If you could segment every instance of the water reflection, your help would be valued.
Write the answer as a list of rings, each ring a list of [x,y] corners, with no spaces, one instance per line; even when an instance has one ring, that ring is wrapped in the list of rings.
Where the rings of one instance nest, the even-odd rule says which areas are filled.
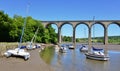
[[[43,50],[40,54],[41,58],[47,63],[52,66],[54,66],[52,67],[56,70],[54,71],[119,71],[120,69],[120,62],[119,64],[120,60],[120,52],[112,51],[108,51],[108,53],[110,56],[110,60],[108,61],[99,61],[95,60],[87,59],[86,58],[84,54],[85,53],[83,53],[79,51],[79,47],[77,45],[76,49],[73,50],[67,49],[67,53],[65,53],[55,52],[54,48],[52,48],[52,47],[48,49],[47,47],[44,52]]]
[[[49,47],[47,48],[42,51],[41,51],[40,55],[43,60],[47,63],[50,64],[52,60],[54,57],[54,48],[53,47]]]

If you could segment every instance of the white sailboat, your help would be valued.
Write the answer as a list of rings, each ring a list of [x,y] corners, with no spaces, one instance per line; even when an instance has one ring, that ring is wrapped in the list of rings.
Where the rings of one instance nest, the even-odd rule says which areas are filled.
[[[31,41],[32,42],[28,42],[26,48],[27,49],[29,50],[32,49],[40,48],[42,46],[39,44],[35,44],[34,46],[33,40],[35,43],[35,39],[39,29],[39,27],[38,27]]]
[[[97,60],[101,60],[105,61],[109,60],[109,56],[104,54],[104,53],[103,49],[100,49],[92,47],[92,51],[91,52],[85,53],[86,57],[87,58]],[[94,22],[94,17],[93,20]]]
[[[74,49],[75,48],[73,44],[69,44],[68,48],[70,49]],[[73,37],[71,37],[71,38],[73,42]]]
[[[20,57],[23,57],[25,60],[28,60],[30,58],[30,53],[24,50],[24,49],[21,49],[22,38],[24,33],[24,29],[26,25],[26,21],[27,21],[27,15],[24,22],[24,26],[23,25],[22,34],[20,39],[20,42],[19,42],[18,48],[11,50],[6,51],[4,54],[6,57],[10,57],[10,56],[20,56]],[[28,7],[27,7],[28,8]],[[28,9],[27,10],[28,10]]]
[[[88,47],[82,44],[80,48],[80,51],[83,52],[88,52]],[[84,35],[86,38],[86,32],[85,34],[86,30],[84,26]]]
[[[109,60],[109,56],[104,54],[104,50],[102,49],[100,49],[92,47],[92,52],[90,53],[85,53],[86,57],[90,59],[100,60],[104,60],[105,61]]]

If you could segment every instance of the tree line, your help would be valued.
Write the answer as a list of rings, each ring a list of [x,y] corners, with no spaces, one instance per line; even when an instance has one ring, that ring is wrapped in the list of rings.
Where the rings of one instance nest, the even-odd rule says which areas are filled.
[[[57,33],[56,35],[55,31],[51,26],[50,24],[47,28],[44,27],[42,23],[38,20],[34,19],[30,16],[26,17],[23,17],[18,15],[14,15],[14,16],[13,18],[9,17],[9,15],[4,13],[4,11],[0,11],[0,42],[19,42],[21,36],[22,30],[24,23],[25,18],[27,18],[25,29],[23,37],[23,42],[31,41],[31,40],[35,33],[38,27],[39,27],[39,29],[35,40],[37,40],[34,42],[43,43],[57,43]]]
[[[108,43],[113,44],[120,44],[120,36],[108,36]],[[104,37],[95,37],[93,38],[92,36],[92,43],[104,43]],[[72,37],[68,36],[62,36],[62,42],[72,42]],[[81,43],[88,43],[88,38],[76,38],[76,42]]]

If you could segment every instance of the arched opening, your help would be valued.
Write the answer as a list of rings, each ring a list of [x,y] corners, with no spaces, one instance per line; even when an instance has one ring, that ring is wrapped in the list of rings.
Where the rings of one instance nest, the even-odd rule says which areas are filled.
[[[120,44],[120,26],[119,25],[115,23],[110,23],[112,24],[108,25],[108,43],[111,44]]]
[[[77,25],[75,30],[76,32],[76,43],[84,44],[88,44],[88,26],[86,24],[82,23],[78,25]]]
[[[51,24],[52,27],[55,31],[55,33],[58,33],[58,28],[56,24]]]
[[[104,44],[104,26],[103,25],[99,23],[96,23],[92,25],[91,29],[91,33],[92,41],[91,39],[92,43],[93,44]]]
[[[72,24],[68,23],[64,23],[61,27],[61,42],[64,43],[69,43],[73,42],[73,28]]]

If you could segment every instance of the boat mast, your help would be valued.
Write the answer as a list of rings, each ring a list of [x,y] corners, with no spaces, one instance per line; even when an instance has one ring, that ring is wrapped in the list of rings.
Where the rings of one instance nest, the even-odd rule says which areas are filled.
[[[39,25],[31,41],[31,44],[34,40],[35,43],[36,36],[38,32],[39,28]]]
[[[84,39],[87,38],[86,33],[86,29],[84,25]],[[85,42],[86,44],[86,39]]]
[[[95,22],[95,16],[93,16],[93,39],[95,39],[95,24],[94,26]]]
[[[22,38],[23,38],[24,30],[26,25],[28,13],[29,8],[29,4],[28,3],[26,10],[26,16],[24,20],[24,24],[22,30],[22,32],[20,40],[18,47],[19,48],[21,48]]]

